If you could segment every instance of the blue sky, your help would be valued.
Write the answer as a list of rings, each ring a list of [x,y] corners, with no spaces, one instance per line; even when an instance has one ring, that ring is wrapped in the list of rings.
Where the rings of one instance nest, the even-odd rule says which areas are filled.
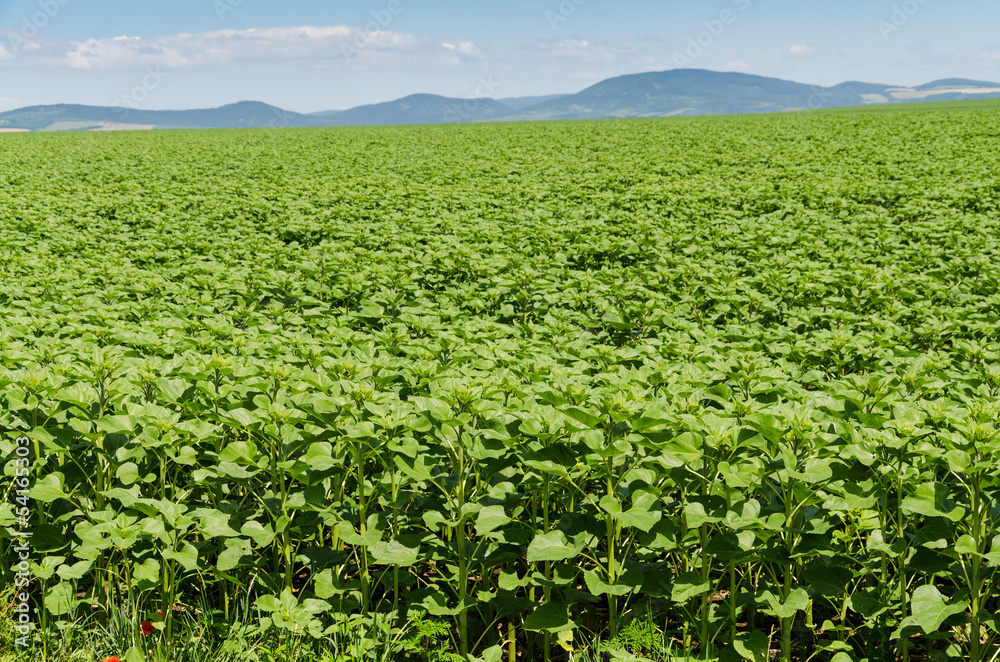
[[[912,86],[948,76],[1000,81],[1000,4],[994,0],[660,0],[465,0],[280,0],[0,0],[0,110],[42,103],[77,103],[159,109],[211,107],[251,98],[301,112],[346,108],[424,92],[460,97],[489,96],[500,97],[575,92],[610,76],[682,66],[752,73],[823,85],[855,80]]]

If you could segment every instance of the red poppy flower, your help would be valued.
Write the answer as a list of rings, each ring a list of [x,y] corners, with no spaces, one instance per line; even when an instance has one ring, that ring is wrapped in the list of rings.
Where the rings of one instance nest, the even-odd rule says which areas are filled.
[[[143,621],[141,624],[141,630],[143,635],[150,635],[157,630],[154,625],[149,621]]]
[[[103,662],[120,662],[119,658],[115,657],[108,657],[103,660]]]

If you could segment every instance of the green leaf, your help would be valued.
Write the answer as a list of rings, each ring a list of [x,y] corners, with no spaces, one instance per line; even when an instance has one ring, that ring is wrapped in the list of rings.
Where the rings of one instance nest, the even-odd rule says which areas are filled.
[[[767,662],[770,658],[770,639],[762,632],[758,630],[746,635],[740,635],[733,643],[733,648],[740,657],[745,660],[751,660],[754,662]]]
[[[848,568],[834,566],[828,567],[821,564],[816,564],[807,568],[803,574],[803,581],[814,591],[825,597],[836,598],[844,595],[850,582],[855,574]]]
[[[151,582],[160,582],[160,562],[154,559],[148,559],[140,565],[136,564],[133,571],[133,578],[140,581]]]
[[[962,554],[976,556],[982,556],[979,552],[975,539],[971,536],[967,534],[960,537],[958,541],[955,542],[954,549],[958,554]]]
[[[112,488],[101,493],[106,497],[119,501],[124,508],[129,508],[139,502],[141,498],[140,490],[138,486],[134,486],[128,490],[121,488]]]
[[[392,540],[387,542],[379,542],[371,547],[371,554],[376,563],[380,564],[404,567],[414,565],[419,558],[419,547],[407,547],[397,540]]]
[[[363,533],[359,533],[349,521],[341,521],[336,524],[336,529],[342,541],[350,545],[357,547],[369,548],[373,547],[380,542],[382,535],[382,531],[372,528],[367,530]]]
[[[711,582],[703,582],[701,576],[698,572],[688,572],[677,576],[674,582],[671,594],[671,601],[678,603],[682,603],[696,596],[703,594],[711,589]]]
[[[128,486],[139,481],[140,477],[138,465],[132,462],[126,462],[119,466],[115,473],[116,477],[125,485]]]
[[[464,603],[457,604],[453,607],[448,607],[446,596],[442,593],[436,592],[426,596],[423,601],[422,604],[432,616],[444,617],[445,616],[456,616],[464,610],[467,610],[475,605],[475,599],[471,597],[467,597]]]
[[[76,593],[72,583],[64,581],[53,586],[46,591],[44,601],[45,607],[47,611],[54,615],[59,616],[72,613],[75,609],[79,601],[76,597]]]
[[[969,606],[969,600],[963,600],[951,602],[933,585],[923,585],[916,588],[910,598],[910,605],[911,615],[904,620],[900,627],[899,631],[911,624],[920,627],[925,634],[931,634],[937,631],[946,620],[951,616],[965,612]]]
[[[196,547],[190,543],[184,543],[179,551],[167,550],[163,551],[162,555],[164,559],[176,561],[186,571],[191,572],[198,569],[198,551]]]
[[[832,468],[829,460],[813,458],[806,461],[802,472],[792,471],[788,472],[790,476],[794,477],[803,482],[809,484],[826,483],[833,475]]]
[[[613,513],[613,518],[624,527],[637,529],[645,533],[650,531],[662,517],[662,510],[659,506],[658,499],[647,492],[641,492],[633,497],[633,507],[624,512]]]
[[[567,605],[560,603],[551,602],[540,606],[524,620],[523,626],[525,630],[538,632],[557,633],[571,630],[577,627],[576,623],[569,618]]]
[[[550,533],[537,535],[530,544],[527,551],[528,562],[553,561],[559,561],[573,558],[577,555],[578,551],[569,541],[561,531],[555,531]]]
[[[120,434],[129,436],[133,435],[138,422],[137,418],[129,415],[112,415],[99,419],[96,423],[97,429],[107,434]]]
[[[274,612],[282,608],[282,602],[279,597],[272,594],[262,595],[257,598],[254,605],[259,609],[266,612]]]
[[[69,498],[69,495],[64,491],[65,479],[62,473],[58,472],[54,472],[44,476],[33,485],[28,491],[29,496],[34,500],[45,503],[50,503],[62,498]]]
[[[495,645],[490,648],[483,651],[482,658],[482,662],[502,662],[504,654],[503,648],[499,645]]]
[[[159,394],[168,402],[173,403],[181,402],[188,387],[187,381],[179,379],[173,379],[161,378],[153,382],[154,387],[158,390]]]
[[[770,591],[766,591],[762,594],[762,598],[768,608],[765,611],[780,618],[792,618],[799,611],[805,610],[809,604],[809,597],[807,591],[802,588],[798,588],[791,591],[786,601],[782,601],[779,596]]]
[[[577,407],[569,407],[561,410],[568,417],[583,424],[588,428],[593,429],[597,428],[604,423],[602,418]]]
[[[40,562],[31,564],[31,573],[39,579],[46,580],[52,577],[59,565],[65,560],[65,556],[48,556],[42,558]]]
[[[531,582],[530,576],[527,572],[523,578],[519,578],[516,572],[509,572],[501,570],[498,581],[498,585],[501,590],[510,591],[514,591],[519,588],[526,586]]]
[[[231,537],[239,537],[241,533],[232,528],[229,523],[230,517],[219,511],[213,510],[202,514],[200,522],[201,524],[200,531],[206,538]]]
[[[59,578],[65,581],[70,581],[82,579],[90,570],[93,565],[93,561],[85,560],[69,565],[60,565],[57,571]]]
[[[260,420],[256,415],[244,408],[238,408],[232,410],[220,412],[219,416],[225,422],[234,428],[243,429],[248,428],[260,422]]]
[[[709,515],[706,511],[705,504],[698,502],[689,502],[684,505],[683,513],[685,518],[686,526],[691,529],[697,529],[704,524],[712,524],[722,521],[721,517],[714,515]]]
[[[869,589],[854,592],[847,600],[851,609],[866,619],[870,620],[885,612],[889,607],[881,601],[878,589]]]
[[[907,513],[916,514],[932,517],[943,517],[958,522],[964,515],[964,509],[950,500],[948,487],[941,483],[924,483],[917,488],[914,494],[904,499],[902,505],[902,510]]]
[[[244,524],[241,529],[242,534],[249,537],[260,547],[268,547],[274,539],[275,534],[270,525],[266,527],[255,521],[251,521]]]
[[[313,471],[323,471],[338,466],[339,462],[334,459],[334,452],[331,444],[324,442],[317,442],[310,445],[303,459]]]
[[[475,527],[477,535],[483,536],[506,524],[512,520],[507,516],[503,506],[488,506],[481,509],[478,514]]]
[[[588,570],[584,572],[585,582],[589,592],[596,596],[607,595],[623,596],[637,590],[642,584],[642,575],[639,573],[626,574],[621,580],[615,584],[607,584],[599,574],[593,571]]]

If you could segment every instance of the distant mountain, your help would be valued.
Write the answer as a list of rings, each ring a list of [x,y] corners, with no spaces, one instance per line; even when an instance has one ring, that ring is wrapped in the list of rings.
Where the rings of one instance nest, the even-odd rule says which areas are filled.
[[[314,117],[326,118],[345,112],[342,110],[326,110],[328,111],[323,111],[308,113],[309,116]]]
[[[101,107],[78,105],[57,105],[28,107],[0,114],[0,128],[40,130],[86,130],[124,128],[248,128],[322,126],[326,124],[322,119],[291,112],[260,102],[245,101],[212,109],[165,111],[135,110],[122,107]]]
[[[775,78],[692,69],[679,69],[616,77],[600,82],[576,94],[494,99],[458,99],[423,93],[384,103],[367,105],[345,110],[304,114],[289,112],[263,103],[246,101],[213,109],[174,111],[155,111],[73,105],[37,106],[0,113],[0,132],[15,130],[103,130],[126,129],[350,126],[454,123],[496,121],[557,120],[776,112],[929,101],[950,101],[977,98],[1000,98],[1000,83],[953,78],[938,80],[915,88],[851,81],[828,87],[813,86]]]
[[[965,95],[981,98],[1000,94],[1000,84],[960,80],[938,81],[926,90],[856,82],[845,83],[832,87],[819,87],[778,79],[738,73],[727,73],[690,69],[674,70],[621,76],[600,82],[574,95],[534,105],[505,118],[509,121],[522,120],[589,119],[616,117],[650,117],[682,115],[734,114],[790,111],[912,101],[949,100]]]
[[[492,99],[460,99],[428,94],[417,94],[390,102],[361,106],[335,114],[326,118],[327,124],[335,126],[370,125],[434,124],[487,121],[505,116],[511,112],[510,108]]]
[[[537,119],[591,119],[611,117],[650,117],[689,114],[722,114],[734,112],[763,112],[784,110],[793,107],[807,108],[811,90],[809,86],[793,82],[734,73],[722,73],[699,70],[672,70],[617,77],[600,82],[574,95],[532,106],[511,118],[520,120]]]
[[[948,79],[943,79],[932,82],[913,88],[919,90],[929,90],[941,88],[963,87],[974,88],[981,88],[998,87],[997,83],[991,82],[957,78],[952,78]]]
[[[557,94],[555,95],[534,96],[522,97],[512,97],[497,99],[500,103],[514,110],[520,110],[535,105],[549,101],[566,97],[572,95],[568,94]]]

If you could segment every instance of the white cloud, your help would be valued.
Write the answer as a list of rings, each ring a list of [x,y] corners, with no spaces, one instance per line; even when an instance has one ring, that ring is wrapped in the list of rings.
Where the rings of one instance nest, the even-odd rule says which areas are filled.
[[[748,63],[744,61],[739,60],[729,61],[725,67],[726,71],[731,71],[744,73],[748,73],[752,70],[752,66]]]
[[[338,67],[362,68],[368,66],[426,67],[449,66],[485,56],[474,42],[459,41],[455,44],[440,43],[418,36],[384,30],[373,31],[353,26],[302,26],[298,27],[234,30],[229,29],[202,33],[184,33],[151,38],[127,36],[48,44],[44,52],[31,57],[25,54],[23,59],[33,64],[83,70],[124,70],[160,67],[165,69],[217,67],[262,62],[283,62],[323,68]]]
[[[813,49],[809,45],[798,44],[790,47],[788,53],[793,56],[802,57],[810,56],[814,53]]]
[[[474,42],[467,42],[459,41],[457,49],[461,55],[471,58],[481,59],[485,57],[484,53],[478,48]]]
[[[8,51],[6,49],[1,43],[0,45],[0,61],[9,60],[14,59],[14,55]]]
[[[23,107],[24,104],[20,103],[18,99],[14,98],[6,97],[0,97],[0,112],[2,112]]]
[[[546,59],[572,60],[581,63],[606,64],[614,64],[634,61],[641,55],[642,51],[626,41],[616,42],[594,42],[583,39],[567,39],[559,41],[546,41],[535,44],[529,49],[530,57],[535,60]]]

